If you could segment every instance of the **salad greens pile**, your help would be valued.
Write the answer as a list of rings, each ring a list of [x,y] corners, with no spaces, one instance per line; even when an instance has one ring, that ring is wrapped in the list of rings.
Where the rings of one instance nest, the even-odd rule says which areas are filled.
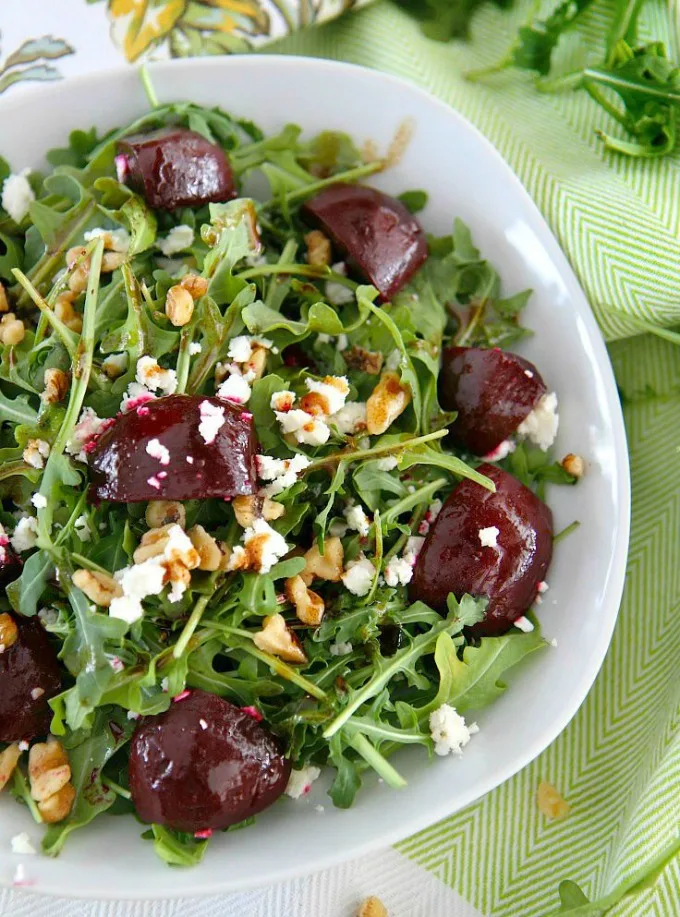
[[[374,288],[357,284],[338,269],[306,261],[306,229],[298,216],[301,202],[331,182],[363,180],[384,167],[382,160],[365,161],[349,137],[326,131],[307,141],[292,123],[274,137],[220,110],[182,103],[155,107],[132,124],[101,137],[94,131],[74,130],[66,147],[49,151],[50,175],[29,174],[35,198],[20,224],[0,209],[0,277],[26,333],[20,343],[2,345],[0,364],[0,521],[10,538],[25,517],[35,518],[31,547],[23,546],[23,570],[0,600],[0,610],[40,618],[59,651],[64,689],[52,702],[52,732],[68,750],[76,796],[71,815],[45,832],[44,851],[57,855],[69,835],[103,813],[131,811],[125,752],[138,715],[159,714],[186,688],[200,688],[257,709],[282,741],[295,767],[332,765],[336,772],[329,793],[336,806],[350,806],[368,770],[398,789],[406,783],[389,756],[401,746],[416,744],[433,753],[427,717],[444,702],[463,712],[483,707],[502,694],[505,671],[545,644],[538,630],[475,640],[463,630],[483,617],[486,600],[450,597],[447,616],[409,599],[404,585],[387,585],[383,570],[427,524],[428,510],[464,477],[494,487],[443,442],[453,415],[442,412],[436,396],[440,349],[447,342],[507,347],[528,333],[517,321],[529,293],[502,298],[498,274],[476,249],[468,229],[457,219],[449,236],[429,239],[430,255],[424,266],[392,302],[378,307]],[[76,570],[112,574],[130,565],[144,533],[146,504],[94,503],[88,499],[88,464],[68,447],[83,413],[115,418],[144,355],[176,373],[178,392],[212,395],[232,340],[246,334],[269,340],[266,369],[253,383],[249,403],[263,454],[277,460],[303,453],[310,463],[274,497],[285,510],[271,525],[295,549],[265,573],[235,570],[195,571],[180,602],[158,594],[144,600],[144,617],[131,624],[95,605],[72,581]],[[152,213],[143,199],[117,180],[113,156],[119,137],[168,124],[185,125],[227,149],[238,183],[251,197],[169,213]],[[394,367],[412,390],[412,402],[382,436],[332,432],[327,444],[303,447],[284,435],[271,407],[272,395],[288,389],[303,395],[308,377],[347,376],[353,401],[365,401],[378,381],[367,354]],[[340,537],[346,565],[364,556],[375,570],[368,593],[357,595],[339,582],[314,581],[326,610],[317,628],[300,624],[283,584],[305,568],[304,551]],[[243,534],[229,501],[210,499],[185,503],[186,527],[199,525],[229,551]],[[533,488],[573,480],[542,453],[522,443],[503,464]],[[298,640],[307,662],[295,666],[255,645],[265,617],[281,614]],[[163,310],[168,289],[189,271],[208,282],[188,325],[174,327]],[[207,842],[155,825],[148,833],[158,853],[172,865],[198,862]],[[66,252],[83,245],[90,264],[86,286],[69,311],[58,306],[80,261],[67,265]],[[99,230],[127,232],[129,244],[121,257],[111,260]],[[190,228],[186,247],[169,257],[159,250],[177,225]],[[70,376],[69,390],[59,401],[44,395],[55,369]],[[21,765],[15,774],[13,792],[39,820]],[[37,439],[51,447],[42,468],[26,460],[27,445]],[[350,507],[362,507],[367,526],[349,527]],[[423,192],[409,192],[401,198],[414,209],[426,203]],[[0,159],[0,182],[11,172]]]

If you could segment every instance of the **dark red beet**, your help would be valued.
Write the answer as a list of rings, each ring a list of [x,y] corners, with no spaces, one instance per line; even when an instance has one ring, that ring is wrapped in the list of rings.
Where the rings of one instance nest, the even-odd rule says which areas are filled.
[[[469,480],[462,481],[449,496],[426,538],[416,563],[409,593],[412,601],[420,600],[445,613],[447,595],[452,592],[458,598],[465,594],[489,597],[486,618],[471,629],[475,635],[496,635],[507,631],[512,623],[528,609],[536,596],[538,583],[544,579],[552,554],[552,512],[540,499],[514,477],[496,466],[484,464],[477,469],[496,484],[496,494]],[[497,547],[482,547],[479,532],[490,527],[498,528]]]
[[[19,577],[22,571],[23,563],[21,559],[12,549],[9,545],[9,540],[6,535],[0,533],[0,586],[5,586]]]
[[[40,622],[35,619],[12,616],[19,630],[17,641],[0,653],[0,742],[11,742],[31,739],[47,735],[52,715],[47,701],[61,691],[61,679],[57,657]],[[44,692],[37,697],[32,696],[39,691]]]
[[[90,463],[92,485],[89,493],[92,499],[127,503],[158,499],[190,500],[214,497],[223,499],[255,492],[257,479],[254,458],[257,448],[251,414],[219,398],[201,396],[173,395],[149,401],[119,417],[98,439],[91,453]],[[224,422],[211,442],[207,442],[199,429],[201,422],[201,405],[206,403],[224,410]],[[148,445],[155,439],[169,452],[169,464],[164,464],[153,444]]]
[[[168,128],[152,132],[127,137],[118,142],[117,165],[121,179],[144,197],[149,206],[155,209],[174,210],[180,207],[197,207],[210,202],[225,202],[237,196],[232,169],[224,151],[198,133],[182,128]]]
[[[285,790],[292,766],[284,757],[276,739],[248,713],[217,696],[201,691],[193,691],[184,699],[171,705],[166,713],[142,719],[132,738],[129,765],[130,790],[138,815],[145,822],[167,825],[174,829],[193,833],[207,829],[218,830],[237,823],[271,805]]]
[[[541,375],[532,363],[515,354],[493,349],[451,347],[444,350],[439,385],[439,398],[443,409],[459,412],[451,428],[451,438],[460,447],[480,456],[486,456],[513,434],[530,413],[547,390]]]
[[[319,225],[332,239],[339,252],[347,259],[350,266],[355,268],[378,289],[383,300],[388,300],[403,287],[427,257],[427,245],[424,231],[416,219],[401,202],[375,189],[359,185],[336,184],[328,188],[303,204],[303,212],[310,221]]]

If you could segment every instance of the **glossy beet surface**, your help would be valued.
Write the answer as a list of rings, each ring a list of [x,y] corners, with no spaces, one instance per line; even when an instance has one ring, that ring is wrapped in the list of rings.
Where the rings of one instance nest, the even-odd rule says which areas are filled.
[[[0,534],[0,586],[5,586],[20,576],[23,568],[23,563],[20,557],[13,551],[8,542],[7,536]]]
[[[513,434],[547,391],[545,383],[534,365],[518,355],[494,349],[452,347],[444,349],[439,384],[439,398],[443,409],[459,412],[451,428],[451,437],[458,446],[480,456],[486,456]]]
[[[47,701],[61,691],[61,681],[57,657],[39,620],[13,616],[19,630],[17,641],[0,653],[0,743],[27,740],[47,735],[52,715]],[[37,697],[32,696],[40,691],[44,692]]]
[[[507,631],[514,620],[527,610],[536,597],[538,583],[544,579],[552,554],[552,513],[544,503],[514,477],[496,466],[484,464],[477,469],[496,484],[495,494],[468,480],[462,481],[449,496],[430,531],[417,560],[409,592],[412,601],[420,600],[445,613],[447,595],[452,592],[459,598],[464,594],[489,597],[486,618],[471,629],[475,635],[496,635]],[[482,547],[479,531],[491,527],[498,528],[497,547]]]
[[[131,136],[118,141],[118,162],[121,179],[142,195],[153,209],[174,210],[180,207],[197,207],[209,202],[223,202],[236,197],[237,193],[231,167],[223,150],[196,132],[180,128],[167,128],[150,133]]]
[[[256,486],[255,454],[257,446],[251,414],[221,399],[201,396],[174,395],[146,402],[119,417],[98,439],[90,457],[92,499],[119,502],[136,502],[157,499],[189,500],[213,497],[222,498],[252,494]],[[206,441],[201,431],[201,408],[207,401],[214,408],[224,410],[224,420],[211,443]],[[160,449],[152,440],[158,440]]]
[[[202,691],[193,691],[184,699],[173,703],[167,712],[141,720],[132,738],[129,765],[130,788],[137,813],[143,821],[166,825],[187,832],[225,828],[258,813],[273,803],[285,789],[290,773],[290,762],[284,758],[276,739],[249,714],[221,698]]]
[[[320,226],[333,241],[340,255],[346,258],[350,267],[357,270],[378,289],[383,300],[389,300],[411,277],[427,258],[427,245],[424,231],[416,219],[401,202],[375,189],[363,186],[338,184],[330,187],[306,202],[302,210],[308,220]]]

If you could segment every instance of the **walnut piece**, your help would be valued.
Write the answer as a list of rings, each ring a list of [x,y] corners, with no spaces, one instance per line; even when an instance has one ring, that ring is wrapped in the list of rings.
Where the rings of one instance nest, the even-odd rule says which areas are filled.
[[[145,513],[145,520],[150,529],[160,528],[174,523],[179,525],[184,528],[186,521],[186,512],[183,504],[177,501],[163,500],[156,500],[148,503]]]
[[[57,793],[68,784],[71,778],[71,770],[67,754],[60,742],[51,738],[45,743],[37,743],[32,746],[29,753],[28,773],[32,798],[38,802],[43,802]]]
[[[384,433],[399,416],[405,411],[411,400],[411,392],[409,387],[402,383],[397,373],[393,372],[384,372],[366,403],[367,413],[367,429],[369,434],[376,435]]]
[[[582,477],[585,473],[585,460],[580,456],[569,452],[563,459],[561,463],[564,470],[569,474],[578,479]]]
[[[13,774],[21,755],[21,752],[17,743],[15,743],[0,752],[0,792],[9,781]]]
[[[188,273],[180,280],[180,285],[189,292],[195,302],[207,293],[209,283],[207,279],[192,273]]]
[[[191,320],[194,309],[194,301],[190,291],[183,286],[179,285],[175,285],[169,289],[166,297],[165,312],[171,323],[176,327],[181,327],[187,324]]]
[[[307,657],[293,634],[288,627],[282,615],[276,614],[263,619],[263,629],[254,635],[253,641],[260,650],[267,652],[289,662],[303,664],[307,662]]]
[[[310,265],[317,266],[326,266],[330,265],[332,258],[331,241],[319,230],[312,230],[304,236],[305,242],[307,246],[307,261]]]
[[[374,896],[371,896],[364,901],[357,912],[357,917],[388,917],[388,911],[380,899]]]
[[[332,582],[340,582],[343,573],[344,553],[342,542],[338,536],[324,539],[324,553],[320,553],[317,542],[305,553],[305,567],[301,573],[301,577],[306,585],[310,585],[315,577]]]
[[[355,346],[343,352],[343,357],[348,367],[372,375],[379,375],[383,366],[384,356],[381,352],[370,351],[359,346]]]
[[[73,584],[79,589],[95,604],[102,607],[109,607],[113,599],[123,595],[121,586],[107,573],[82,569],[78,569],[73,573],[72,580]]]
[[[286,580],[285,585],[285,592],[288,599],[295,607],[298,619],[303,623],[310,626],[319,626],[323,617],[325,608],[323,600],[319,595],[308,588],[301,576],[297,575]]]
[[[140,544],[133,553],[133,559],[136,564],[142,563],[150,558],[163,555],[170,541],[170,530],[175,523],[171,523],[160,527],[150,529],[143,534]],[[198,567],[200,560],[198,552],[193,547],[180,552],[173,552],[172,556],[167,559],[171,561],[178,561],[190,570]]]
[[[44,822],[48,824],[52,824],[60,822],[66,819],[70,814],[76,795],[76,791],[71,783],[67,783],[64,787],[44,801],[38,803],[38,809]]]
[[[251,527],[256,518],[263,518],[268,522],[279,518],[284,515],[285,507],[279,502],[257,495],[236,496],[232,501],[236,520],[241,527],[246,528]]]
[[[58,403],[64,399],[69,390],[70,384],[70,380],[68,374],[63,370],[56,368],[47,368],[44,373],[44,390],[41,396],[42,401],[49,404]]]
[[[14,644],[18,637],[18,628],[13,618],[7,612],[0,614],[0,646],[3,652]]]
[[[222,552],[216,540],[200,525],[196,525],[187,532],[187,533],[200,558],[198,566],[198,570],[209,571],[215,571],[219,569],[222,562]]]

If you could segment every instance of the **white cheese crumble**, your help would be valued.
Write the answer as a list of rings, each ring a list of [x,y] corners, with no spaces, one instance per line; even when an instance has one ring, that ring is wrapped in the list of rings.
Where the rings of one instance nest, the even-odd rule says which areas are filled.
[[[248,551],[249,546],[257,539],[257,550],[253,551],[259,562],[258,573],[268,573],[281,557],[288,553],[290,549],[283,537],[277,532],[262,518],[256,518],[251,526],[245,529],[243,540],[247,552],[250,556],[252,550]]]
[[[413,561],[415,564],[415,560],[422,549],[425,539],[424,537],[418,536],[410,536],[407,540],[405,550],[405,556],[413,557]]]
[[[494,462],[502,460],[515,450],[516,446],[515,443],[510,440],[504,440],[486,455],[482,457],[486,461]]]
[[[328,281],[325,286],[326,296],[329,301],[335,305],[344,305],[354,300],[354,294],[352,290],[339,283],[332,281]],[[344,262],[337,262],[330,267],[334,273],[346,276],[346,267]]]
[[[123,253],[127,252],[130,246],[131,239],[129,233],[125,228],[109,229],[105,229],[101,227],[97,227],[84,233],[84,241],[89,242],[103,236],[106,248],[112,251]]]
[[[368,535],[370,528],[370,521],[362,506],[358,504],[348,506],[342,511],[349,527],[358,532],[363,537]]]
[[[546,393],[540,400],[536,406],[520,425],[517,429],[518,435],[526,437],[544,451],[548,450],[555,440],[559,424],[559,416],[557,412],[558,401],[556,393]]]
[[[121,375],[126,371],[128,362],[128,353],[114,353],[108,355],[102,362],[102,369],[106,372],[112,372],[117,375]]]
[[[11,845],[12,853],[22,855],[36,855],[36,850],[31,841],[28,833],[24,832],[11,837]]]
[[[31,697],[33,700],[37,700],[44,695],[45,692],[43,688],[39,687],[36,687],[31,690]]]
[[[344,522],[338,519],[334,519],[329,526],[328,532],[331,537],[337,537],[344,538],[348,530],[348,525]]]
[[[351,435],[360,430],[365,430],[367,419],[367,410],[365,402],[349,402],[337,412],[329,418],[329,422],[335,425],[340,433],[347,435]]]
[[[194,230],[189,226],[185,224],[181,224],[173,227],[165,238],[157,239],[156,246],[166,258],[190,248],[194,241]]]
[[[352,593],[360,597],[366,595],[370,591],[375,575],[375,568],[368,558],[361,556],[360,558],[348,564],[346,569],[341,578],[346,588]]]
[[[47,498],[43,494],[39,493],[35,493],[31,498],[31,504],[38,509],[45,508],[47,505]]]
[[[396,371],[400,367],[402,360],[402,354],[399,349],[395,348],[388,356],[385,362],[385,369],[389,371]]]
[[[141,385],[152,391],[159,391],[165,395],[171,395],[176,391],[177,385],[177,378],[175,370],[169,369],[162,369],[156,360],[149,356],[143,356],[138,360],[136,368],[136,381]]]
[[[275,416],[280,424],[283,434],[292,434],[298,443],[316,446],[325,444],[330,436],[330,430],[325,421],[300,409],[293,409],[286,412],[275,412]]]
[[[153,557],[140,564],[136,564],[116,572],[115,578],[119,583],[123,591],[123,595],[112,599],[109,609],[109,617],[121,619],[131,624],[143,617],[142,600],[151,595],[159,595],[163,588],[166,571],[159,557]]]
[[[322,398],[325,405],[325,413],[331,415],[335,414],[343,408],[349,391],[349,383],[345,376],[339,377],[328,377],[329,381],[323,380],[323,381],[307,378],[305,383],[309,391],[318,394]]]
[[[228,376],[226,380],[220,385],[216,392],[217,396],[234,404],[246,404],[251,396],[251,388],[246,378],[236,373]]]
[[[229,344],[228,355],[234,362],[241,364],[246,364],[251,360],[254,350],[260,348],[273,349],[273,341],[269,339],[252,336],[240,335],[231,340]]]
[[[65,447],[67,453],[73,455],[76,460],[85,463],[87,462],[87,455],[84,449],[85,445],[102,431],[104,427],[109,425],[110,421],[100,418],[91,407],[84,407],[79,419],[73,430],[72,434]]]
[[[314,766],[308,765],[299,770],[292,770],[285,790],[285,794],[294,799],[298,799],[306,795],[310,792],[313,783],[317,780],[321,773],[320,768]]]
[[[90,542],[92,535],[91,529],[90,529],[87,516],[83,514],[76,519],[74,523],[74,529],[79,539],[83,542]]]
[[[20,518],[10,539],[11,546],[18,554],[29,550],[35,547],[37,543],[38,531],[38,522],[36,517],[24,515]]]
[[[289,390],[282,390],[272,394],[270,401],[270,406],[273,411],[278,412],[286,412],[292,409],[296,399],[295,394]]]
[[[39,470],[45,467],[45,460],[49,457],[50,451],[50,444],[44,440],[39,439],[30,441],[23,453],[23,458],[26,463],[32,467]]]
[[[3,183],[1,203],[4,209],[16,223],[20,223],[28,212],[30,204],[35,200],[35,195],[26,177],[31,172],[28,168],[17,174],[10,174]]]
[[[163,465],[168,465],[170,461],[170,454],[168,449],[156,438],[149,440],[146,446],[146,451],[149,456],[158,460]]]
[[[500,532],[496,526],[490,526],[479,530],[478,535],[482,547],[490,547],[494,548],[498,546],[497,539]]]
[[[332,656],[342,656],[349,655],[353,650],[353,646],[351,642],[336,642],[329,645],[329,651]]]
[[[348,349],[349,345],[348,335],[342,333],[337,337],[336,346],[336,350],[341,353]]]
[[[429,719],[429,724],[431,736],[435,744],[435,754],[445,756],[451,753],[460,756],[464,747],[468,744],[472,735],[480,731],[476,723],[467,725],[463,716],[459,715],[454,708],[447,704],[443,704],[431,713]]]
[[[147,402],[155,400],[156,396],[152,394],[150,390],[140,383],[134,381],[129,383],[126,391],[123,396],[120,406],[120,411],[124,413],[137,408],[143,405]]]
[[[395,587],[399,585],[406,585],[411,581],[413,574],[413,566],[410,560],[407,556],[401,557],[394,556],[388,562],[384,570],[384,576],[386,584],[391,587]]]
[[[198,342],[191,342],[189,346],[189,354],[192,356],[197,355],[202,352],[202,345]]]
[[[388,471],[392,470],[398,466],[398,459],[394,456],[387,456],[377,460],[377,468],[382,471]]]
[[[201,436],[206,444],[212,444],[215,440],[219,431],[225,422],[225,409],[215,405],[208,401],[202,401],[199,406],[200,420],[198,429]]]
[[[525,633],[529,633],[534,630],[534,626],[532,622],[525,616],[519,616],[513,623],[516,628]]]
[[[302,454],[297,454],[291,459],[278,459],[263,455],[256,455],[256,464],[258,476],[261,480],[272,482],[264,490],[266,496],[275,496],[290,487],[296,482],[300,473],[309,466],[310,460]]]

